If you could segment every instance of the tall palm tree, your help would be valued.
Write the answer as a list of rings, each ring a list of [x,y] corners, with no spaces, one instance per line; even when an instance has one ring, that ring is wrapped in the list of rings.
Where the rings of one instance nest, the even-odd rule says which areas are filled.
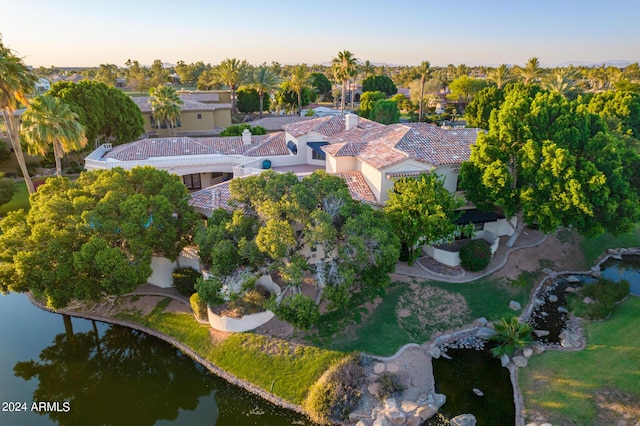
[[[306,64],[299,64],[294,66],[291,70],[290,79],[290,86],[296,93],[298,97],[298,114],[301,115],[301,106],[302,101],[301,94],[303,89],[308,86],[309,82],[309,73],[308,68]]]
[[[64,154],[82,149],[87,143],[84,127],[78,122],[78,116],[59,98],[48,95],[43,95],[34,99],[23,115],[21,129],[21,135],[27,144],[29,153],[43,155],[49,152],[53,146],[57,177],[61,175],[62,169],[60,160]]]
[[[419,103],[419,117],[418,121],[421,122],[423,121],[423,115],[424,93],[424,88],[426,80],[429,78],[430,72],[430,61],[422,61],[420,65],[417,68],[417,70],[420,75],[420,83],[421,87]]]
[[[263,102],[265,93],[269,93],[278,87],[278,79],[271,69],[265,65],[258,67],[252,74],[250,86],[258,92],[259,98],[259,111],[260,109],[259,117],[262,118],[263,112]]]
[[[525,84],[533,83],[537,80],[543,75],[544,71],[540,66],[539,59],[536,57],[531,57],[527,62],[524,67],[516,67],[515,69],[516,73],[522,77]]]
[[[14,152],[21,171],[24,177],[27,188],[29,193],[34,193],[35,190],[27,168],[18,133],[17,127],[13,119],[13,112],[19,107],[20,103],[28,105],[27,95],[33,92],[37,78],[28,71],[21,58],[17,57],[9,48],[5,47],[0,36],[0,110],[7,129]]]
[[[341,101],[341,115],[343,115],[345,103],[345,96],[347,85],[351,77],[354,76],[357,71],[357,59],[352,52],[346,50],[338,52],[337,57],[333,58],[331,62],[334,66],[332,68],[337,79],[341,79],[343,87]]]
[[[572,66],[565,68],[558,68],[544,78],[541,83],[542,87],[547,90],[559,93],[561,95],[566,98],[574,92],[576,88],[576,84],[577,70]]]
[[[180,105],[184,103],[178,96],[174,88],[169,86],[159,86],[154,88],[150,89],[150,99],[152,114],[158,125],[162,123],[166,124],[169,129],[170,133],[174,133],[177,126],[177,122],[181,116],[181,110]]]
[[[371,75],[375,75],[375,67],[369,60],[365,60],[361,67],[361,72],[362,72],[365,79]]]
[[[513,81],[514,77],[511,72],[510,68],[505,64],[501,64],[500,66],[488,72],[487,79],[495,83],[500,90],[507,84],[512,81]]]
[[[215,69],[215,73],[217,80],[229,87],[231,91],[231,96],[232,112],[237,114],[236,105],[236,91],[239,85],[240,85],[245,81],[248,64],[245,60],[239,60],[235,58],[227,58],[220,63]]]

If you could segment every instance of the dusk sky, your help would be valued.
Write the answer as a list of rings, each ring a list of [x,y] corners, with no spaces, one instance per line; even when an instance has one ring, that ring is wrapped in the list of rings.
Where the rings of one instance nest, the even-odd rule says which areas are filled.
[[[502,0],[459,0],[455,2],[425,0],[391,1],[373,0],[325,1],[255,0],[188,0],[176,1],[154,0],[56,0],[22,0],[2,2],[0,31],[4,42],[31,66],[97,66],[105,62],[123,66],[127,59],[137,60],[142,64],[151,64],[155,58],[171,64],[183,59],[187,63],[198,61],[215,64],[228,57],[244,59],[253,64],[276,61],[283,64],[328,62],[341,50],[350,50],[359,59],[379,63],[415,65],[426,59],[436,66],[464,63],[470,65],[524,64],[529,57],[537,56],[543,66],[615,60],[640,61],[640,0],[540,0],[534,1]]]

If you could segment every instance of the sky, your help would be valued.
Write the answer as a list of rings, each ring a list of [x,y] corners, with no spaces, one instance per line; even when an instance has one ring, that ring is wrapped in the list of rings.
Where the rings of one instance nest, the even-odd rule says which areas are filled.
[[[425,60],[436,66],[465,64],[472,65],[524,64],[530,57],[538,57],[543,67],[585,62],[600,63],[612,60],[640,61],[640,0],[458,0],[454,2],[426,0],[324,0],[320,1],[298,0],[126,0],[3,0],[0,9],[0,33],[5,44],[32,66],[87,67],[108,63],[123,66],[128,58],[149,66],[156,59],[175,64],[178,60],[216,64],[227,58],[245,59],[253,65],[275,61],[285,64],[329,62],[339,51],[350,50],[359,60],[398,65],[416,65]]]

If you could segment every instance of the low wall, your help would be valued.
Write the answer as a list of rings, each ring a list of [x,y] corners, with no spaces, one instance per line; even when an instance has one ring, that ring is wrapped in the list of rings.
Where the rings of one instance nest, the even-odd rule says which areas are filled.
[[[159,287],[166,288],[172,287],[173,283],[172,273],[175,268],[182,267],[190,267],[196,271],[200,271],[200,262],[197,250],[195,247],[185,247],[176,261],[172,261],[167,258],[159,256],[153,256],[151,262],[152,274],[147,280],[148,283]]]
[[[445,250],[436,246],[426,246],[423,250],[425,253],[437,261],[445,265],[453,267],[459,266],[461,263],[459,251],[455,251]],[[478,232],[473,239],[483,239],[489,243],[492,256],[495,254],[499,246],[499,237],[491,232],[483,230]]]

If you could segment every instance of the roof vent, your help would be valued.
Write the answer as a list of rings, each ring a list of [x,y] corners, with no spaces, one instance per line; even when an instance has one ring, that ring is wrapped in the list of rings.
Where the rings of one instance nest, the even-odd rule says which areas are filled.
[[[245,129],[242,133],[242,139],[243,145],[250,145],[251,143],[251,134],[249,130],[247,129]]]
[[[346,130],[350,130],[356,128],[358,124],[358,116],[354,114],[346,114],[345,117],[345,122]]]

